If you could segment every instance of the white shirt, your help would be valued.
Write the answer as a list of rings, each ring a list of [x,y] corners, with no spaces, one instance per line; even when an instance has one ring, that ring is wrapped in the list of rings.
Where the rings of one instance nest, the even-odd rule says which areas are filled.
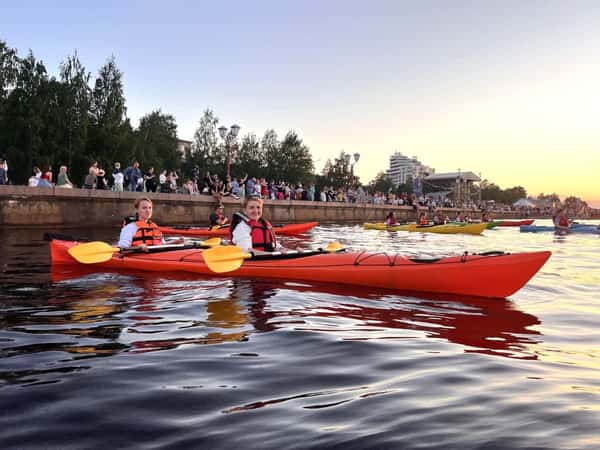
[[[137,231],[137,225],[134,221],[122,228],[117,246],[120,248],[128,248],[132,246],[133,237]]]
[[[166,184],[167,180],[167,179],[166,175],[161,173],[159,176],[159,183],[162,184]]]
[[[117,172],[119,173],[113,173],[112,175],[114,179],[114,183],[117,184],[122,185],[124,180],[124,176],[122,172]]]
[[[249,225],[244,222],[240,222],[234,229],[232,235],[232,242],[239,247],[245,252],[252,250],[252,246],[251,229]]]

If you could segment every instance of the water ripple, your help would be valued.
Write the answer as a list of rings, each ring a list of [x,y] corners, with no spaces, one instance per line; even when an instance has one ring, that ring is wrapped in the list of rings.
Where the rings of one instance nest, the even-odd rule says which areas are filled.
[[[432,257],[465,252],[553,250],[553,257],[525,287],[506,301],[444,296],[408,296],[389,291],[313,283],[282,282],[139,273],[61,273],[62,281],[51,281],[47,249],[36,230],[0,230],[0,252],[8,256],[0,272],[0,388],[3,406],[0,416],[0,448],[125,448],[129,447],[216,448],[598,448],[600,415],[600,325],[598,236],[572,235],[558,238],[550,234],[522,234],[516,229],[487,230],[483,236],[450,236],[415,233],[364,231],[360,226],[320,226],[307,236],[283,239],[291,247],[318,247],[339,238],[349,248]],[[111,239],[114,231],[96,231],[95,239]]]

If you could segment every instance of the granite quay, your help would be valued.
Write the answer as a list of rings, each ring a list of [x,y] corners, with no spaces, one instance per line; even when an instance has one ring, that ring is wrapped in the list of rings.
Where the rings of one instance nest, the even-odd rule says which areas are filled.
[[[207,225],[209,216],[217,202],[213,197],[201,195],[119,192],[79,189],[64,189],[53,187],[45,188],[21,186],[0,186],[0,226],[40,226],[65,227],[86,225],[101,227],[119,226],[125,217],[132,215],[134,211],[133,204],[135,199],[141,196],[149,196],[154,202],[154,213],[153,218],[157,223],[167,225]],[[412,207],[350,203],[301,201],[297,200],[265,200],[264,204],[265,216],[275,223],[291,223],[313,221],[324,223],[357,223],[383,221],[388,212],[393,210],[399,220],[415,220],[417,214]],[[235,211],[241,208],[241,200],[224,199],[225,213],[229,216]],[[475,219],[479,219],[479,211],[444,208],[443,213],[454,218],[461,210]],[[515,218],[515,212],[496,213],[495,218]]]

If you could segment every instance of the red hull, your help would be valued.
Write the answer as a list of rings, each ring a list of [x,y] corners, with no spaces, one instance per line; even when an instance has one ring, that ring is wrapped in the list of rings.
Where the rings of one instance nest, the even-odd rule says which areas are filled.
[[[496,226],[512,226],[531,225],[536,220],[534,219],[527,219],[525,220],[506,220],[500,221],[500,223]]]
[[[239,269],[219,276],[322,282],[390,289],[406,292],[417,292],[503,298],[511,295],[525,285],[537,272],[552,254],[547,251],[538,252],[494,255],[490,256],[476,255],[445,257],[435,262],[416,262],[398,255],[355,253],[326,253],[290,259],[246,260]],[[122,257],[117,254],[107,262],[85,267],[117,269],[129,269],[160,272],[181,271],[216,276],[204,263],[201,250],[190,249],[159,253],[137,254]],[[52,265],[79,264],[68,253],[68,249],[78,243],[54,240],[51,245]]]

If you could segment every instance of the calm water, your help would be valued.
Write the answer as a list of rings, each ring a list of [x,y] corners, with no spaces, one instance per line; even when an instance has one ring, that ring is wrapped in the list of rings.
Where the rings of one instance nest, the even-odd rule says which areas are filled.
[[[312,247],[338,239],[351,248],[419,255],[435,255],[494,250],[553,250],[553,257],[527,286],[507,300],[404,297],[390,292],[334,286],[133,273],[51,274],[47,244],[39,230],[0,230],[0,449],[42,448],[417,448],[498,449],[513,448],[600,448],[600,235],[521,234],[512,228],[489,230],[482,236],[452,236],[364,231],[358,226],[324,226],[299,239],[286,239],[286,245]],[[114,239],[118,230],[90,231],[82,229],[61,232],[98,239]]]

